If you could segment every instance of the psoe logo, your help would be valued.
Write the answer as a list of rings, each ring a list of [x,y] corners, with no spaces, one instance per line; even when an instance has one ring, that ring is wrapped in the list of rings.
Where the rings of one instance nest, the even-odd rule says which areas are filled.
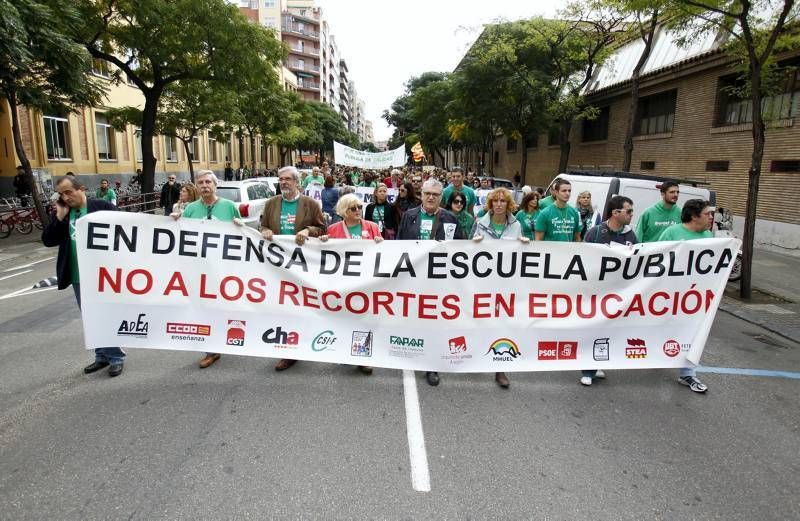
[[[577,355],[578,343],[575,341],[539,341],[538,344],[537,356],[538,360],[546,361],[561,360],[577,360]]]
[[[512,361],[521,355],[518,345],[512,340],[507,338],[501,338],[494,341],[490,346],[486,354],[492,353],[492,361]]]
[[[178,323],[168,322],[166,325],[166,331],[168,334],[181,335],[209,336],[211,331],[210,325],[183,323]]]
[[[353,331],[351,345],[351,356],[371,357],[373,353],[373,333],[370,331]]]
[[[297,348],[299,341],[299,333],[292,331],[284,332],[280,326],[279,326],[275,328],[271,328],[265,331],[262,336],[262,341],[267,344],[273,344],[276,348],[293,349]]]
[[[327,330],[316,335],[312,341],[311,346],[312,350],[316,352],[324,351],[330,349],[331,351],[335,350],[332,348],[335,343],[337,339],[333,331]]]
[[[139,338],[145,338],[148,336],[149,322],[145,320],[147,315],[144,313],[138,314],[137,320],[126,321],[128,320],[122,320],[118,328],[117,335],[120,336],[125,336]]]
[[[671,358],[675,357],[680,353],[681,349],[681,345],[675,340],[670,340],[666,341],[663,345],[663,351],[665,355]]]
[[[628,345],[625,350],[625,355],[627,359],[643,359],[647,357],[647,347],[645,341],[641,339],[635,338],[630,338],[626,340]]]
[[[241,347],[245,345],[245,341],[246,321],[242,320],[228,320],[227,323],[226,345]]]
[[[413,347],[417,347],[421,348],[424,347],[424,339],[420,338],[413,338],[390,335],[390,345],[394,346]]]

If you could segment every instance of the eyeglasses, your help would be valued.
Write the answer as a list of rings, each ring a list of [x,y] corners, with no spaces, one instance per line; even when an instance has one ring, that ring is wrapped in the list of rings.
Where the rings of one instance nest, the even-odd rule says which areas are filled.
[[[362,206],[351,206],[353,207],[349,207],[349,210],[353,212],[358,211],[360,211],[362,208]]]
[[[464,205],[464,201],[460,200],[455,200],[451,203],[454,205]]]
[[[442,194],[442,192],[422,192],[422,195],[426,197],[440,197]]]
[[[412,179],[413,184],[414,183],[419,183],[423,181],[420,179]]]

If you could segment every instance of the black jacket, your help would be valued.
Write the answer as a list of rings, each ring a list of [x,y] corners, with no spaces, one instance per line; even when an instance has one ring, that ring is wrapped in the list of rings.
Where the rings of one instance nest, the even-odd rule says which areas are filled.
[[[420,214],[422,210],[421,206],[407,210],[403,215],[397,235],[397,238],[401,240],[418,240],[420,236]],[[436,240],[445,240],[445,232],[443,224],[455,224],[455,230],[453,239],[465,239],[464,233],[455,215],[445,209],[440,209],[435,216],[431,233],[431,237]]]
[[[50,224],[42,231],[42,241],[46,247],[59,247],[56,270],[58,282],[58,290],[65,289],[71,285],[70,254],[69,218],[68,216],[62,221],[58,221],[54,211],[50,217]],[[99,211],[117,211],[116,206],[104,200],[87,199],[87,214]]]
[[[387,201],[384,205],[384,228],[396,231],[398,222],[394,206]],[[373,220],[373,215],[376,204],[371,202],[366,208],[364,215],[364,218],[369,221],[377,222]]]
[[[180,195],[181,185],[177,183],[177,182],[170,186],[168,182],[163,185],[161,192],[160,205],[162,208],[166,208],[169,205],[173,205],[180,201]]]

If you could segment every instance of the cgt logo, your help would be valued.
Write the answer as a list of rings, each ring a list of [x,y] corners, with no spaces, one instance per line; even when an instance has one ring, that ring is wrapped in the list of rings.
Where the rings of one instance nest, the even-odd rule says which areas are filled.
[[[512,361],[521,355],[518,345],[512,340],[507,338],[501,338],[496,340],[491,344],[489,349],[486,354],[492,353],[492,357],[493,361]]]
[[[166,324],[166,332],[170,334],[187,335],[209,336],[211,332],[211,329],[209,325],[182,323],[170,323],[172,322]]]
[[[279,325],[277,328],[271,328],[265,331],[262,336],[262,342],[269,344],[273,344],[279,348],[296,348],[299,342],[299,333],[291,331],[287,332],[283,331]]]
[[[625,350],[625,355],[627,359],[643,359],[647,357],[647,349],[645,341],[641,339],[633,338],[628,338],[627,341],[628,345]]]
[[[240,320],[228,320],[228,326],[226,338],[226,344],[232,346],[237,346],[241,347],[245,345],[245,339],[246,321]]]
[[[546,361],[561,360],[577,360],[577,355],[578,343],[574,341],[539,341],[537,354],[538,360]]]

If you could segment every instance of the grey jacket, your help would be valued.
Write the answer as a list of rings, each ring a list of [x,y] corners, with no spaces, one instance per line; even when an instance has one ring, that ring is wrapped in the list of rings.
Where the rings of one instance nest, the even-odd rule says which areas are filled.
[[[475,222],[470,237],[473,238],[478,235],[494,239],[501,239],[518,240],[522,235],[522,230],[521,225],[515,217],[509,214],[507,217],[507,224],[501,235],[497,234],[491,224],[491,214],[487,213]]]

